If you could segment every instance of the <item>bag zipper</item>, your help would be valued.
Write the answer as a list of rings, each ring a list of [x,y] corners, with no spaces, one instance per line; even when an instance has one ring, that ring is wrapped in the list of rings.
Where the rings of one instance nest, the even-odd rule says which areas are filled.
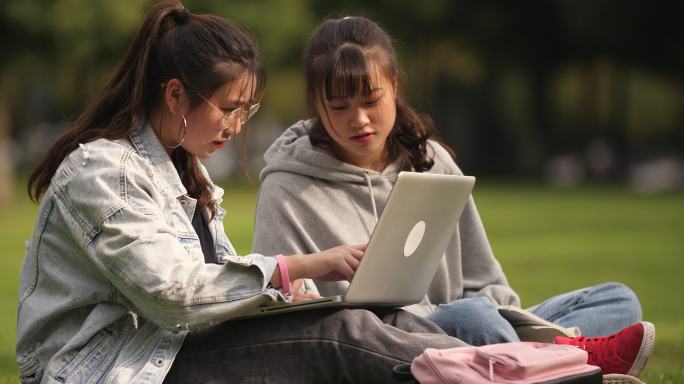
[[[491,354],[478,350],[476,352],[476,356],[482,359],[486,359],[488,363],[489,373],[489,381],[493,383],[494,381],[494,365],[498,365],[505,368],[512,368],[507,362],[506,360],[496,355]]]

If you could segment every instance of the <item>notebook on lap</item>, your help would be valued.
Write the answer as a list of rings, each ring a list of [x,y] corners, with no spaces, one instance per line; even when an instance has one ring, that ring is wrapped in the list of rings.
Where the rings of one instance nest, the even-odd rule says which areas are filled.
[[[410,172],[401,172],[389,196],[384,209],[374,229],[361,262],[345,294],[305,302],[273,305],[261,307],[238,318],[261,316],[332,306],[349,306],[368,307],[377,306],[398,307],[419,303],[426,293],[450,239],[455,231],[461,214],[467,202],[476,179],[470,176],[448,175]]]

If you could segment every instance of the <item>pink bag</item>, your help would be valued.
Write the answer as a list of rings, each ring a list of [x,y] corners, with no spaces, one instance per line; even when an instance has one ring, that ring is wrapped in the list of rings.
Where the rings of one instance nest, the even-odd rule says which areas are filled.
[[[443,349],[428,348],[420,355],[414,359],[411,365],[411,374],[422,384],[432,384],[465,383],[469,384],[488,383],[517,384],[548,383],[602,383],[601,368],[587,364],[587,352],[574,346],[529,342],[515,342],[474,347],[466,347]]]

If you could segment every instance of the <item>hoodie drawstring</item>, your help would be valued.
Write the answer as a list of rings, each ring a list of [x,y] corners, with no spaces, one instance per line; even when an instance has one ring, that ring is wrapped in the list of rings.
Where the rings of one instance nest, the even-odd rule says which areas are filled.
[[[378,216],[377,211],[373,190],[370,177],[367,172],[364,172],[364,176],[366,180],[370,195],[373,212],[375,220],[375,224],[377,225],[378,220]]]

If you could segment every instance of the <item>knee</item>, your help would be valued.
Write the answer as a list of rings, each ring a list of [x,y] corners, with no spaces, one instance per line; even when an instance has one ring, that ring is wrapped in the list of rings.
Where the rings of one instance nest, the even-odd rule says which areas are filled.
[[[637,322],[642,320],[642,310],[640,302],[634,291],[624,284],[616,282],[608,282],[597,286],[596,285],[597,290],[601,292],[603,296],[610,298],[619,303],[621,309],[626,316],[631,316],[630,320],[632,323]]]
[[[625,285],[621,283],[615,282],[608,282],[596,286],[597,290],[601,292],[605,295],[617,298],[626,302],[634,302],[638,303],[639,301],[634,291]]]
[[[459,299],[447,304],[441,304],[434,313],[428,316],[429,319],[438,323],[447,333],[452,334],[446,329],[453,328],[458,328],[464,331],[470,331],[478,329],[491,322],[494,318],[499,316],[495,305],[486,298],[469,298],[467,299]]]
[[[499,313],[496,305],[486,297],[476,298],[460,299],[450,303],[440,305],[437,310],[427,317],[438,325],[448,334],[458,338],[471,345],[481,345],[513,341],[517,341],[517,337],[512,327]]]
[[[440,311],[443,311],[451,316],[456,316],[460,317],[464,316],[469,318],[470,321],[475,320],[479,317],[486,318],[494,314],[498,315],[498,311],[496,305],[489,299],[485,297],[459,299],[446,304],[439,305]]]

